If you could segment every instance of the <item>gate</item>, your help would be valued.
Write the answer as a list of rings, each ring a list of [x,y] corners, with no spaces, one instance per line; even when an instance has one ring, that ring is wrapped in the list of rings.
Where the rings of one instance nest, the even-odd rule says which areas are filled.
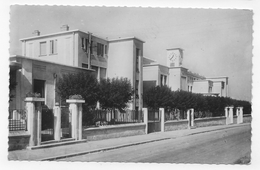
[[[52,140],[54,140],[54,116],[53,109],[49,109],[48,107],[44,106],[42,108],[42,123],[41,136],[41,140],[42,142]]]
[[[71,114],[69,110],[69,107],[67,106],[61,106],[61,139],[70,138],[71,138]]]
[[[148,133],[159,132],[161,131],[161,117],[159,111],[160,110],[148,110]]]

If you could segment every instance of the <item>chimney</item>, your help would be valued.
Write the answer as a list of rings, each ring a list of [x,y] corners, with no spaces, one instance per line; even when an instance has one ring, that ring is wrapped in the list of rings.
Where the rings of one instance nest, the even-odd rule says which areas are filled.
[[[32,34],[35,36],[40,36],[40,31],[39,30],[35,30]]]
[[[69,26],[67,25],[63,25],[60,27],[61,31],[68,31],[69,30]]]

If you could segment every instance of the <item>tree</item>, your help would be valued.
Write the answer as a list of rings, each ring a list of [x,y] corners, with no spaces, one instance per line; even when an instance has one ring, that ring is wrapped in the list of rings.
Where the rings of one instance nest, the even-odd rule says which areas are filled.
[[[173,96],[172,92],[170,88],[166,86],[155,86],[157,87],[153,87],[146,90],[144,90],[143,101],[144,99],[144,106],[149,108],[151,109],[155,109],[164,108],[168,110],[172,109],[173,103]]]
[[[106,79],[102,79],[100,80],[99,89],[99,95],[98,99],[101,107],[104,109],[113,110],[117,109],[122,110],[126,108],[127,106],[127,104],[131,99],[133,92],[130,81],[126,78],[111,78],[113,79],[108,78]]]
[[[73,73],[65,74],[60,78],[58,79],[57,86],[57,92],[60,96],[63,101],[64,101],[73,95],[81,95],[85,101],[84,108],[88,108],[88,109],[96,107],[96,104],[98,99],[98,95],[99,89],[98,82],[94,74],[87,72],[80,72],[76,73]]]

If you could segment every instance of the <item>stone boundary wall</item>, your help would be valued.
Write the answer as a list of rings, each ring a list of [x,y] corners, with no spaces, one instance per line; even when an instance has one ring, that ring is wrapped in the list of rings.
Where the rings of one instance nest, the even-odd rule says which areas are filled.
[[[103,139],[116,138],[128,136],[141,135],[145,134],[145,129],[146,125],[143,123],[135,123],[133,124],[116,125],[108,126],[104,126],[92,128],[83,129],[82,137],[83,139],[87,139],[89,141],[101,140]]]
[[[9,146],[8,151],[18,150],[25,149],[26,149],[28,145],[29,147],[29,143],[30,135],[28,132],[22,131],[16,131],[12,132],[9,132],[9,137],[8,135],[9,140],[8,142]]]
[[[171,120],[173,121],[169,121],[165,122],[165,131],[172,131],[176,130],[187,129],[188,127],[188,120]]]
[[[243,116],[243,123],[251,123],[252,120],[252,116],[250,114],[246,114],[244,115]]]
[[[203,118],[195,119],[194,122],[194,126],[197,127],[215,126],[218,125],[225,125],[226,123],[226,117],[222,116],[220,117],[215,117],[207,118]]]

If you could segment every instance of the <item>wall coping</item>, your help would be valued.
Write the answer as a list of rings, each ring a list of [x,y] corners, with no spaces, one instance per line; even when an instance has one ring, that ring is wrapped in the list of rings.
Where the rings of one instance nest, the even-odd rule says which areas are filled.
[[[147,124],[144,123],[133,123],[129,124],[115,125],[103,126],[91,128],[87,128],[83,130],[85,131],[92,130],[97,130],[112,129],[121,128],[128,127],[143,126]]]
[[[27,131],[10,131],[8,135],[8,137],[15,137],[26,136],[30,136],[29,132]]]
[[[179,122],[188,122],[188,120],[186,119],[182,119],[184,120],[173,120],[167,121],[164,123],[168,123]]]
[[[252,115],[250,114],[244,114],[243,117],[252,117]]]
[[[25,102],[44,102],[45,100],[45,98],[41,98],[31,97],[26,97],[25,100]]]
[[[210,117],[202,118],[194,119],[194,121],[199,120],[204,120],[215,119],[219,119],[223,118],[226,119],[226,117],[224,116],[219,116],[217,117]]]
[[[79,99],[67,99],[66,102],[69,103],[85,103],[85,100]]]

